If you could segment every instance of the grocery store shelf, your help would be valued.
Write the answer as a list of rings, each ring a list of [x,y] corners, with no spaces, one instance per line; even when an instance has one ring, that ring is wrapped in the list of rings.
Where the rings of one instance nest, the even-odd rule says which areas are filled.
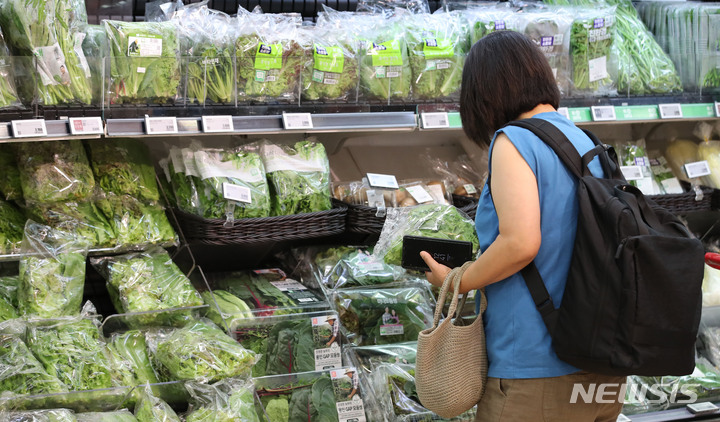
[[[69,125],[69,120],[64,119],[60,120],[45,120],[46,136],[30,137],[20,137],[14,136],[11,122],[0,122],[0,143],[11,142],[21,142],[44,141],[53,140],[76,139],[89,139],[100,138],[101,134],[92,134],[76,135],[72,134]],[[22,119],[19,121],[32,121],[36,119]]]
[[[94,248],[89,250],[87,256],[91,257],[104,256],[113,256],[131,252],[138,252],[143,251],[152,246],[158,246],[169,250],[178,246],[176,243],[167,243],[158,245],[137,246],[129,247],[125,246],[109,248]],[[20,260],[25,257],[36,255],[40,255],[41,254],[30,253],[26,254],[0,254],[0,263],[5,262],[15,262]]]
[[[687,408],[683,407],[681,408],[639,414],[626,416],[626,419],[619,418],[618,421],[625,421],[629,420],[633,422],[656,422],[677,421],[700,420],[720,420],[720,410],[713,413],[702,415],[696,415],[691,413]],[[717,406],[720,406],[720,403],[712,403]]]

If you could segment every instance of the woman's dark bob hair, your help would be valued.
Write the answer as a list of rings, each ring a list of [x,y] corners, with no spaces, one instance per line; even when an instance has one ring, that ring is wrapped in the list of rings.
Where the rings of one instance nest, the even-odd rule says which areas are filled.
[[[532,40],[520,33],[512,31],[499,31],[488,34],[472,46],[464,66],[460,99],[460,113],[464,131],[469,138],[480,145],[488,146],[491,140],[491,134],[523,113],[531,110],[540,104],[548,104],[557,109],[560,96],[556,81],[546,58]]]

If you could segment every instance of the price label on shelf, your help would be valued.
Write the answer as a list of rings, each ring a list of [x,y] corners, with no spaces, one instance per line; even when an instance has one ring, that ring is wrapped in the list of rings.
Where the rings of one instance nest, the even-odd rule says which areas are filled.
[[[46,124],[44,119],[31,119],[27,120],[12,120],[11,122],[14,138],[39,137],[43,137],[47,136]]]
[[[422,127],[426,129],[441,128],[449,128],[449,117],[447,112],[422,112],[421,117]]]
[[[81,118],[70,118],[69,123],[70,131],[72,135],[104,134],[103,123],[101,117],[85,117]]]
[[[215,133],[230,132],[234,131],[234,126],[232,116],[228,115],[216,115],[212,116],[202,116],[202,127],[204,133]]]
[[[639,180],[643,178],[642,167],[638,166],[621,166],[620,168],[622,173],[626,180]]]
[[[367,173],[366,178],[367,176],[368,183],[370,187],[384,189],[398,189],[399,187],[396,177],[393,175],[370,173]]]
[[[671,104],[659,104],[659,110],[661,119],[673,119],[682,118],[683,114],[681,106],[679,103],[673,103]]]
[[[293,130],[312,129],[313,127],[312,117],[310,113],[283,113],[282,117],[283,121],[284,129],[289,130]]]
[[[145,119],[146,134],[150,135],[171,134],[178,134],[178,129],[177,118],[173,116],[174,117],[152,117],[146,116]]]
[[[615,121],[616,117],[615,106],[592,106],[591,108],[593,121]]]
[[[557,110],[558,113],[564,117],[569,120],[570,118],[569,110],[568,107],[559,107]]]
[[[694,178],[711,175],[711,171],[709,165],[707,161],[699,161],[697,162],[689,163],[684,165],[685,171],[689,179],[690,178]]]

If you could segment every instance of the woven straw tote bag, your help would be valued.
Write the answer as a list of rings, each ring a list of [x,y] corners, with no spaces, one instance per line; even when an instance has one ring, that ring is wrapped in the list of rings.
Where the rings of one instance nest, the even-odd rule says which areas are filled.
[[[458,289],[462,275],[471,262],[467,262],[461,267],[452,269],[444,281],[435,311],[433,327],[420,332],[418,337],[416,361],[416,386],[419,399],[423,406],[444,418],[453,418],[472,408],[479,402],[483,394],[487,377],[488,366],[482,314],[487,306],[487,300],[482,290],[480,313],[472,323],[466,325],[460,316],[460,311],[465,303],[467,295],[463,296],[460,306],[458,307]],[[454,285],[452,301],[449,306],[448,317],[439,323],[450,284]]]

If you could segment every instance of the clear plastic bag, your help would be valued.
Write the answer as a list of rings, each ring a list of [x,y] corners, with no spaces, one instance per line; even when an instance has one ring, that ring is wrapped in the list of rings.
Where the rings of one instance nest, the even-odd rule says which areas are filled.
[[[244,379],[230,378],[211,385],[207,385],[190,382],[186,384],[186,388],[192,397],[190,409],[185,420],[189,422],[223,422],[228,421],[261,422],[255,410],[255,403],[254,386],[252,382]]]
[[[720,140],[711,140],[714,127],[704,122],[699,122],[696,126],[693,132],[695,136],[702,140],[698,146],[698,158],[703,161],[707,162],[711,173],[706,177],[710,187],[720,188]]]
[[[151,245],[171,245],[177,243],[178,238],[168,219],[164,209],[157,203],[145,203],[129,195],[120,195],[108,194],[98,199],[96,203],[101,212],[107,219],[117,237],[117,244],[126,247],[135,247]]]
[[[177,308],[199,306],[204,304],[200,295],[191,282],[179,269],[164,249],[154,246],[144,252],[132,253],[114,257],[92,258],[91,263],[106,280],[109,293],[116,309],[120,313],[129,313],[166,310]],[[193,313],[189,310],[180,312],[139,314],[132,317],[132,325],[140,326],[157,325],[173,325],[182,324],[191,319]]]
[[[118,235],[113,227],[93,201],[87,200],[82,202],[44,203],[27,203],[28,214],[37,221],[58,230],[74,233],[85,240],[94,248],[112,248],[118,245]]]
[[[356,10],[361,13],[366,12],[376,14],[380,14],[386,17],[392,17],[399,13],[408,12],[412,14],[429,14],[430,10],[429,5],[427,0],[358,0]]]
[[[22,106],[15,84],[14,60],[11,55],[2,32],[0,30],[0,109],[18,108]]]
[[[648,153],[651,169],[654,179],[659,187],[662,194],[673,194],[684,193],[679,181],[675,176],[668,162],[659,150],[650,150]]]
[[[617,88],[610,75],[614,71],[608,66],[612,64],[610,59],[612,46],[615,34],[615,6],[611,7],[579,8],[573,8],[574,20],[571,27],[570,38],[570,51],[572,71],[572,93],[579,95],[604,96],[617,95]]]
[[[15,254],[19,253],[23,236],[23,232],[26,218],[23,212],[10,203],[0,200],[0,254]]]
[[[113,384],[120,387],[127,386],[138,386],[147,383],[154,384],[160,382],[152,365],[148,354],[145,336],[143,332],[136,330],[131,330],[123,333],[113,333],[108,340],[107,347],[111,362]],[[139,395],[134,392],[135,396]]]
[[[17,162],[16,149],[15,145],[11,144],[2,144],[0,147],[0,167],[4,169],[1,175],[0,173],[0,199],[11,200],[19,200],[23,199],[22,188]]]
[[[326,27],[310,27],[301,29],[308,32],[307,36],[312,42],[311,51],[306,55],[306,59],[301,76],[302,88],[302,99],[311,101],[320,100],[328,100],[356,102],[358,97],[358,74],[359,68],[357,44],[349,31],[339,31]]]
[[[686,173],[684,167],[687,164],[699,161],[698,143],[685,139],[672,139],[667,146],[664,155],[676,178],[683,181],[696,185],[708,185],[709,182],[706,177],[698,177],[691,180]]]
[[[154,167],[151,160],[148,147],[139,140],[135,139],[120,139],[116,140],[90,141],[86,143],[96,183],[103,192],[119,195],[125,194],[144,201],[158,201],[160,197],[156,180]]]
[[[329,161],[323,144],[312,139],[297,142],[293,145],[281,145],[273,144],[267,141],[263,142],[260,149],[270,187],[272,202],[271,215],[279,216],[328,210],[332,208],[331,202]]]
[[[20,411],[5,413],[0,410],[0,419],[7,422],[77,422],[75,415],[70,409],[51,409],[49,410],[34,410]]]
[[[480,39],[489,33],[501,30],[509,30],[518,31],[520,27],[521,23],[513,9],[504,5],[498,5],[494,7],[471,7],[463,12],[469,26],[471,34],[470,41],[472,46]]]
[[[197,187],[200,181],[199,175],[193,165],[190,169],[186,169],[184,156],[190,156],[194,157],[194,151],[189,148],[184,149],[173,147],[170,150],[167,162],[170,181],[176,200],[177,207],[181,210],[186,212],[200,215],[200,207]]]
[[[18,151],[17,159],[21,185],[25,200],[44,203],[74,201],[86,199],[94,192],[95,183],[93,175],[82,141],[78,140],[64,140],[62,141],[32,142],[19,143],[17,147]]]
[[[107,412],[100,412],[78,413],[76,416],[78,422],[138,422],[137,420],[129,410],[124,409],[119,411]]]
[[[412,75],[403,19],[395,18],[390,20],[383,20],[373,19],[368,21],[363,31],[358,34],[358,38],[362,40],[359,51],[360,61],[360,88],[363,95],[370,100],[379,100],[389,102],[407,100],[411,97]]]
[[[90,86],[92,90],[92,103],[104,105],[105,93],[105,77],[107,72],[106,61],[108,57],[108,52],[107,35],[103,25],[88,25],[84,28],[85,36],[82,42],[82,50],[86,57],[88,63],[90,74]]]
[[[180,422],[180,419],[170,405],[161,399],[155,396],[150,386],[146,385],[142,389],[139,401],[135,404],[134,412],[136,419],[140,422]]]
[[[67,391],[67,387],[56,377],[48,373],[19,336],[7,335],[0,335],[0,364],[4,370],[0,374],[0,388],[4,396],[12,394],[25,395],[61,393]]]
[[[646,150],[644,138],[634,142],[628,142],[618,148],[620,159],[621,169],[627,181],[632,185],[639,188],[645,195],[655,195],[663,193],[653,176],[649,159]]]
[[[72,233],[54,229],[28,220],[25,226],[22,250],[23,256],[20,261],[19,272],[18,304],[21,314],[47,318],[78,314],[81,310],[84,289],[88,244],[83,240]]]
[[[332,294],[332,303],[341,320],[341,329],[350,343],[354,345],[376,345],[394,343],[415,340],[419,332],[431,325],[435,303],[425,285],[418,285],[412,286],[405,284],[387,286],[382,289],[352,288],[335,290]]]

